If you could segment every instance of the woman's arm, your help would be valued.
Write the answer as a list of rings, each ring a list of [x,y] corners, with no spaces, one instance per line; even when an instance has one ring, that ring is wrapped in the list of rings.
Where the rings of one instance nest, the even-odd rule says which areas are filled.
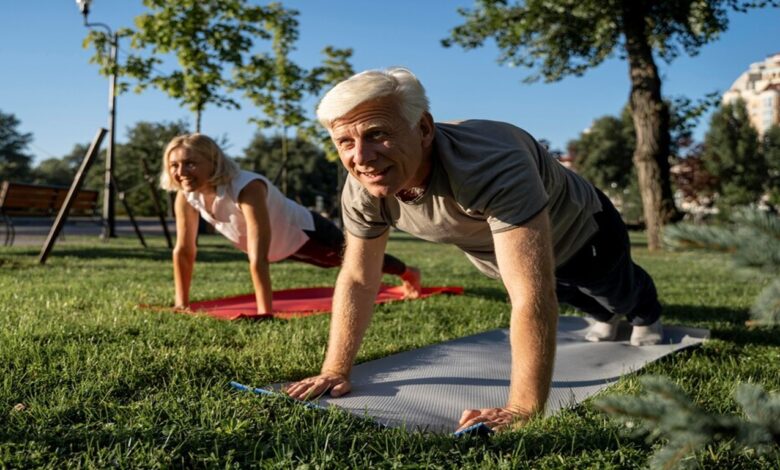
[[[266,200],[267,196],[267,188],[264,182],[260,180],[253,180],[242,189],[239,195],[238,202],[246,221],[247,233],[247,252],[249,260],[249,268],[255,292],[258,314],[272,314],[272,290],[268,257],[269,248],[271,236],[271,232]]]
[[[186,198],[182,192],[178,192],[175,199],[174,208],[176,220],[176,244],[173,250],[173,259],[175,294],[175,307],[186,308],[189,304],[189,293],[193,269],[197,250],[196,241],[199,217],[198,211],[187,203]]]

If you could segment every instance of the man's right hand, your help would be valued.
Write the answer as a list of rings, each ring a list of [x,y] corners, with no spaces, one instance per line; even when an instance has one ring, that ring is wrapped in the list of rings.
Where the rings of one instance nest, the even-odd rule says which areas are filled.
[[[330,373],[321,373],[321,374],[292,383],[285,387],[284,392],[294,399],[305,400],[316,398],[329,391],[331,396],[335,398],[343,395],[351,391],[351,384],[348,378],[340,374]]]

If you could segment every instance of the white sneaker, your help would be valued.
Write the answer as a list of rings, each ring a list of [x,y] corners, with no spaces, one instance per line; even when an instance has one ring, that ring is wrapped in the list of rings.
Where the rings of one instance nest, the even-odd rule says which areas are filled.
[[[585,339],[591,342],[614,341],[617,335],[619,326],[621,319],[619,315],[614,315],[612,318],[605,322],[595,322],[590,328],[586,334]]]
[[[660,319],[653,324],[645,326],[633,326],[632,333],[630,339],[630,344],[634,346],[645,346],[659,344],[663,338],[663,328]]]

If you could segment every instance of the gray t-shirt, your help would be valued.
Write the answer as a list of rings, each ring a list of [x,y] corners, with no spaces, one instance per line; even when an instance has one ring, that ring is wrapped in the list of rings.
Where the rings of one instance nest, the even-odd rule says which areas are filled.
[[[550,217],[556,266],[562,265],[596,233],[597,225],[592,215],[602,209],[593,186],[575,173],[565,168],[556,160],[525,131],[509,124],[493,121],[470,120],[456,123],[437,123],[432,155],[432,173],[425,193],[412,203],[405,203],[394,197],[374,198],[350,175],[342,193],[342,207],[345,228],[353,235],[363,238],[373,238],[381,235],[392,226],[423,239],[435,242],[454,244],[462,250],[481,272],[493,278],[499,277],[492,235],[523,225],[547,206]]]

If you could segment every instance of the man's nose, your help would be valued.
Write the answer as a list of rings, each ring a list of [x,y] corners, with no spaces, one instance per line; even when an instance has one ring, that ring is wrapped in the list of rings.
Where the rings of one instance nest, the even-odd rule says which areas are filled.
[[[358,140],[355,144],[353,158],[354,163],[361,166],[366,164],[376,159],[375,153],[371,145],[367,143]]]

